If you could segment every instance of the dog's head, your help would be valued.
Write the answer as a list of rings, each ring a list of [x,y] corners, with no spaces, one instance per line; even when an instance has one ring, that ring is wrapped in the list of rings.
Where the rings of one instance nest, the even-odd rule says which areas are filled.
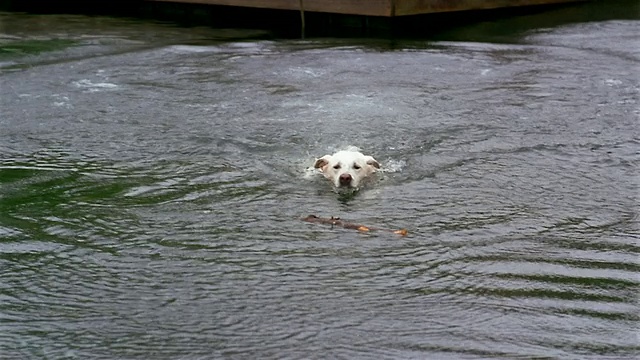
[[[373,157],[364,155],[358,151],[346,151],[340,151],[332,155],[326,155],[316,160],[314,167],[321,170],[324,176],[331,181],[336,188],[350,188],[357,189],[364,178],[374,173],[381,166]]]

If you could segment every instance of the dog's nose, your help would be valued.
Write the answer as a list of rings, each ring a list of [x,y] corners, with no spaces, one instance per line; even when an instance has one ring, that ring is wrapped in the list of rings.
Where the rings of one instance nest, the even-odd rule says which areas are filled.
[[[348,185],[350,184],[352,180],[352,176],[349,174],[341,174],[339,177],[339,181],[341,185]]]

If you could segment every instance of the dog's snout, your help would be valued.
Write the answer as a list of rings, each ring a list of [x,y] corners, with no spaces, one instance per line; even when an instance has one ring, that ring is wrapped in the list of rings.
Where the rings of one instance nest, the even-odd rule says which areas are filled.
[[[352,176],[349,174],[344,173],[346,174],[341,174],[339,177],[339,181],[341,185],[348,185],[350,184],[352,180]]]

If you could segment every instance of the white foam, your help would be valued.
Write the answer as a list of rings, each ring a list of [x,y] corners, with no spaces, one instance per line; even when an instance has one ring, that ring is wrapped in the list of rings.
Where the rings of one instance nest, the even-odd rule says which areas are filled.
[[[312,166],[310,166],[304,169],[303,179],[308,180],[312,179],[321,173],[320,172],[320,171]]]
[[[195,53],[216,52],[221,52],[219,47],[208,46],[186,45],[173,45],[168,48],[168,50],[173,52],[180,53]]]
[[[401,172],[404,168],[406,165],[406,161],[402,160],[388,160],[384,165],[379,171],[385,173],[390,173]]]
[[[55,99],[53,103],[54,106],[59,107],[72,108],[69,97],[57,94],[55,94],[51,96]]]
[[[615,79],[606,79],[604,82],[606,85],[612,87],[622,85],[623,82],[621,80]]]
[[[111,89],[115,89],[119,87],[118,85],[111,83],[102,82],[98,83],[94,83],[87,79],[81,79],[83,80],[73,81],[73,85],[79,88],[87,89],[90,92],[95,92],[103,90]]]

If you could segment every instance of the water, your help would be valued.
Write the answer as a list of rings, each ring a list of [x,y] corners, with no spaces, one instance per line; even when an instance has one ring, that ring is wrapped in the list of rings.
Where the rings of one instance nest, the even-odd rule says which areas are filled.
[[[206,359],[211,358],[486,359],[490,358],[631,359],[638,355],[639,224],[638,219],[639,80],[638,21],[594,11],[601,4],[578,6],[585,18],[562,17],[575,8],[475,25],[440,35],[439,40],[330,39],[292,40],[227,40],[255,36],[244,30],[189,29],[135,20],[59,15],[1,14],[0,100],[0,357],[8,359]],[[385,168],[375,183],[348,199],[335,194],[326,180],[307,171],[315,158],[353,144],[377,158]],[[406,237],[384,232],[362,233],[300,221],[309,214],[338,217],[372,227],[410,230]],[[539,28],[536,23],[551,16],[557,21]]]

